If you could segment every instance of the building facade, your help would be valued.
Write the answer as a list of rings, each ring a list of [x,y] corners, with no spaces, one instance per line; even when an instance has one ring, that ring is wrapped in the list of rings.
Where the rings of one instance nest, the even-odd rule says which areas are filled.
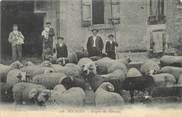
[[[56,32],[56,36],[63,36],[70,50],[71,49],[79,49],[83,46],[85,48],[88,37],[92,34],[90,30],[94,28],[99,29],[99,34],[103,39],[105,43],[107,39],[108,34],[112,33],[114,34],[119,45],[117,49],[118,51],[139,50],[148,50],[150,47],[150,38],[152,37],[157,39],[161,38],[165,38],[171,47],[175,46],[182,37],[181,33],[182,31],[182,4],[181,0],[33,0],[33,14],[43,17],[43,24],[48,21],[52,22],[52,24]],[[42,27],[39,29],[43,29],[43,25]]]

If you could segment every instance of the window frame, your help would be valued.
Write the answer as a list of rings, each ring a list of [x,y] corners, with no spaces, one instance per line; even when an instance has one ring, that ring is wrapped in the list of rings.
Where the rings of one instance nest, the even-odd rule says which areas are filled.
[[[93,24],[93,14],[92,16],[93,12],[93,8],[92,3],[94,1],[90,0],[89,2],[85,2],[84,0],[81,0],[81,26],[84,27],[99,27],[97,26],[103,27],[107,27],[107,28],[111,26],[107,26],[105,25],[116,24],[120,24],[120,15],[117,17],[119,18],[114,18],[113,15],[113,13],[110,13],[110,16],[106,18],[104,16],[104,24]],[[89,20],[84,19],[84,12],[83,7],[85,6],[90,6],[90,14],[91,16]],[[108,7],[111,12],[112,12],[111,9],[114,5],[119,5],[119,12],[120,14],[120,5],[121,1],[119,0],[113,1],[115,0],[110,0],[109,5],[108,3],[109,7]],[[104,3],[104,11],[105,9],[105,4],[108,2]]]
[[[48,5],[49,3],[48,2],[50,1],[46,0],[34,0],[34,13],[47,13],[48,9]],[[42,5],[43,6],[39,8],[38,5],[38,1],[39,2],[39,4],[45,3]]]
[[[163,2],[162,1],[163,4],[163,5],[160,3],[161,6],[160,7],[164,6],[163,7],[163,16],[161,13],[161,16],[157,16],[157,14],[152,14],[154,13],[153,10],[154,12],[153,7],[153,2],[154,2],[153,0],[149,0],[149,15],[147,19],[147,24],[149,25],[164,24],[166,23],[166,17],[164,9],[165,11],[165,0],[163,0]],[[161,2],[162,0],[156,0],[158,1],[154,1],[157,2],[157,5],[159,5],[159,1]],[[160,18],[161,18],[160,20],[156,20]],[[157,9],[156,7],[155,11]]]

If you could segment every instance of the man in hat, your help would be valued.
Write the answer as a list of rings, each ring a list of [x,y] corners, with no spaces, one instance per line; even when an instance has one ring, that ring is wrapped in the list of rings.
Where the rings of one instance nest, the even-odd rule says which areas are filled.
[[[24,43],[24,37],[20,31],[18,29],[18,25],[16,24],[13,25],[13,30],[9,35],[8,41],[11,43],[12,49],[12,57],[13,61],[18,60],[16,59],[21,60],[22,58],[22,46]]]
[[[111,58],[112,59],[116,59],[116,47],[118,47],[118,43],[114,40],[114,36],[115,35],[112,34],[108,35],[108,39],[110,39],[106,41],[106,48],[105,49],[107,50],[105,50],[107,54],[107,56]]]
[[[102,51],[104,46],[102,38],[99,36],[98,35],[98,30],[97,29],[93,29],[92,31],[93,35],[88,38],[87,45],[87,49],[89,57],[96,56],[101,56],[102,55]]]
[[[47,22],[44,28],[44,30],[43,30],[41,35],[43,40],[43,54],[41,55],[45,55],[44,52],[47,51],[45,50],[49,48],[52,54],[53,52],[53,40],[54,34],[55,36],[54,30],[51,26],[51,23],[49,22]]]

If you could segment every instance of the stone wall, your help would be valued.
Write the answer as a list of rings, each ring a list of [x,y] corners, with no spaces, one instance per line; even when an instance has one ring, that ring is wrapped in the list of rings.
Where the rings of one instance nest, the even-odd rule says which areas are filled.
[[[118,51],[128,50],[135,49],[147,49],[149,45],[149,42],[147,36],[147,30],[149,26],[147,24],[147,19],[149,15],[149,0],[120,0],[120,24],[116,24],[115,27],[116,34],[117,40],[119,44]],[[90,28],[88,27],[82,27],[81,24],[81,0],[60,0],[60,2],[56,2],[56,4],[53,4],[59,6],[59,7],[56,12],[55,7],[54,5],[53,9],[55,10],[51,10],[47,13],[51,15],[49,16],[52,20],[56,29],[60,30],[58,34],[59,35],[65,37],[65,40],[67,44],[70,49],[84,47],[86,46],[87,39],[91,34]],[[175,28],[174,20],[175,20],[174,16],[175,12],[175,0],[165,0],[165,12],[167,20],[166,26],[167,28],[167,32],[171,43],[175,41],[172,41],[177,39]],[[114,33],[113,29],[110,30],[106,29],[101,29],[99,33],[99,35],[103,38],[104,42],[107,40],[107,35],[110,33]],[[58,24],[56,24],[56,19],[59,19],[60,29],[56,28]],[[105,12],[105,16],[109,16],[109,11]],[[109,2],[106,2],[105,6],[109,6]]]

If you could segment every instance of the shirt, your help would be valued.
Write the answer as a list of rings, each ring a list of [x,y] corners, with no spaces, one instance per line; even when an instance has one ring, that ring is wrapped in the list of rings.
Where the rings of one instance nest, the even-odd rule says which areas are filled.
[[[9,41],[13,46],[18,45],[24,44],[24,37],[20,31],[12,31],[9,35],[8,41],[9,39]]]
[[[93,36],[93,47],[96,47],[96,40],[97,36]]]

